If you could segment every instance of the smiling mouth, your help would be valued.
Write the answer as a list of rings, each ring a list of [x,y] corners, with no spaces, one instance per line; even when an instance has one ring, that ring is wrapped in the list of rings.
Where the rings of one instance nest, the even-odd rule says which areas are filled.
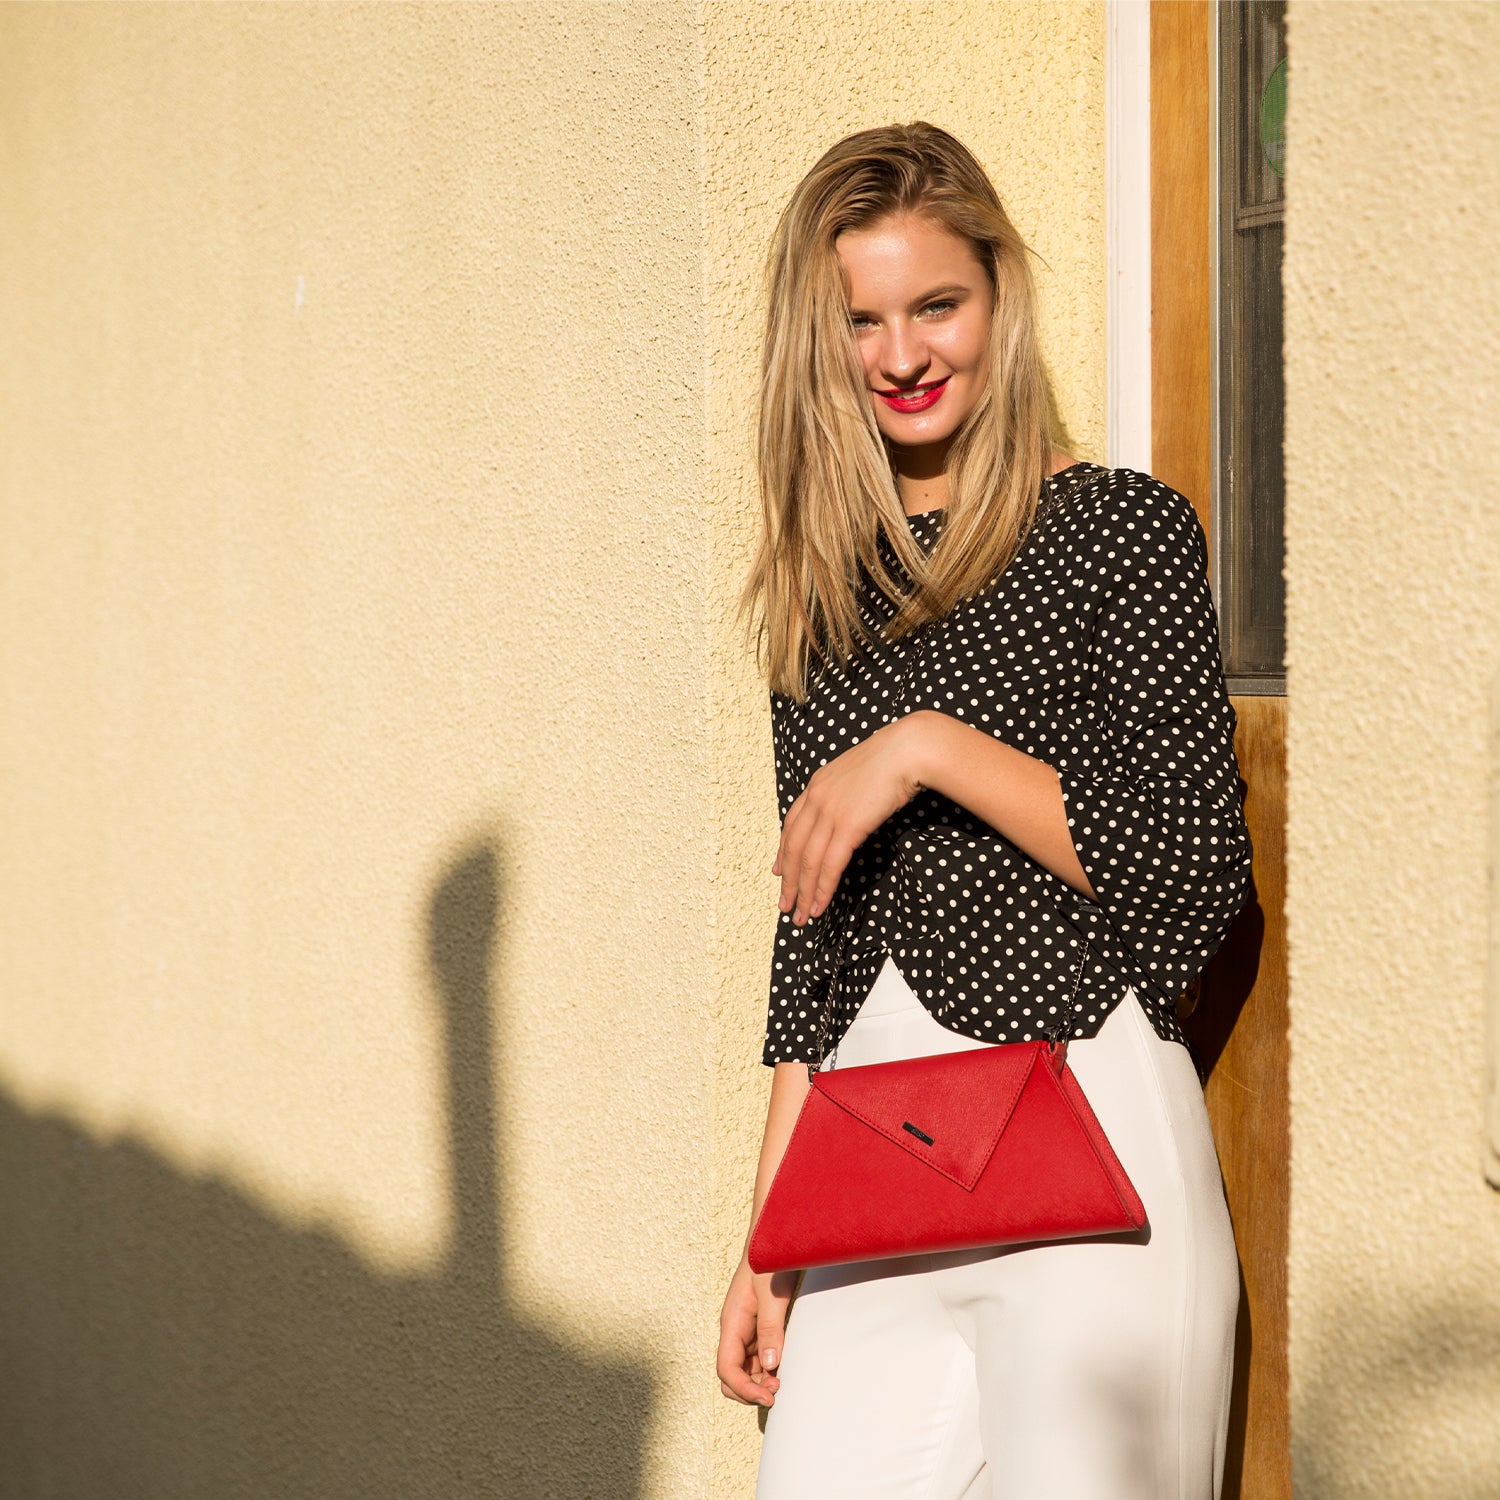
[[[876,389],[874,393],[896,411],[909,412],[923,410],[933,405],[940,397],[950,377],[945,377],[940,380],[902,389],[884,390]]]

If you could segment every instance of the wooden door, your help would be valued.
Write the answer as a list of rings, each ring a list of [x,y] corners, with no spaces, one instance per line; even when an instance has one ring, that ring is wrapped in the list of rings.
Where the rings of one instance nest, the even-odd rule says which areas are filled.
[[[1236,744],[1254,853],[1252,891],[1246,907],[1187,1001],[1194,1008],[1183,1024],[1202,1073],[1239,1253],[1243,1281],[1223,1500],[1291,1500],[1286,1289],[1289,1176],[1287,965],[1284,916],[1285,698],[1282,694],[1230,694],[1238,717]],[[1213,549],[1213,238],[1218,225],[1212,194],[1210,92],[1213,12],[1206,0],[1153,0],[1151,15],[1152,325],[1152,466],[1154,474],[1194,501]]]

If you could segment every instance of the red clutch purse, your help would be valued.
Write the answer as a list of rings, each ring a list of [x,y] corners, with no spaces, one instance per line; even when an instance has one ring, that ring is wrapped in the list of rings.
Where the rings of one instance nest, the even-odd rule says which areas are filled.
[[[820,1025],[819,1063],[810,1065],[810,1088],[748,1244],[749,1267],[758,1273],[910,1254],[1018,1244],[1138,1230],[1147,1222],[1143,1205],[1066,1061],[1066,1040],[995,1044],[980,1049],[820,1071],[824,1025]],[[1075,1001],[1089,947],[1085,941],[1073,993]]]

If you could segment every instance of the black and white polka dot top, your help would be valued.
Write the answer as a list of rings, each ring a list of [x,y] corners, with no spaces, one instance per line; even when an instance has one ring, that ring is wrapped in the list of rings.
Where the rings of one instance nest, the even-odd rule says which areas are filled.
[[[857,849],[826,912],[800,927],[780,913],[775,936],[763,1062],[814,1061],[820,1007],[830,1005],[825,1045],[832,1050],[888,956],[937,1021],[963,1035],[999,1042],[1033,1040],[1054,1023],[1069,994],[1085,936],[1090,951],[1067,1036],[1092,1037],[1131,985],[1158,1035],[1182,1042],[1175,1000],[1216,950],[1247,895],[1252,855],[1233,744],[1236,716],[1225,689],[1202,530],[1189,500],[1159,481],[1134,471],[1080,462],[1045,480],[1036,522],[1022,549],[996,581],[926,632],[893,644],[880,639],[845,669],[822,672],[803,703],[772,693],[772,727],[781,818],[818,768],[901,714],[927,708],[952,714],[1055,768],[1077,854],[1099,900],[1090,900],[959,804],[923,790]],[[942,529],[941,510],[908,518],[916,540],[929,551]],[[890,601],[866,586],[860,609],[876,629],[892,615]]]

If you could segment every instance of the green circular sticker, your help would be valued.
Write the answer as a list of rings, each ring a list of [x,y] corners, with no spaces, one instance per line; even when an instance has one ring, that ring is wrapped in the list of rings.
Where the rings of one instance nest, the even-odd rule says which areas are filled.
[[[1261,96],[1259,115],[1259,133],[1263,154],[1272,171],[1279,177],[1284,177],[1286,150],[1286,60],[1281,60],[1269,75]]]

